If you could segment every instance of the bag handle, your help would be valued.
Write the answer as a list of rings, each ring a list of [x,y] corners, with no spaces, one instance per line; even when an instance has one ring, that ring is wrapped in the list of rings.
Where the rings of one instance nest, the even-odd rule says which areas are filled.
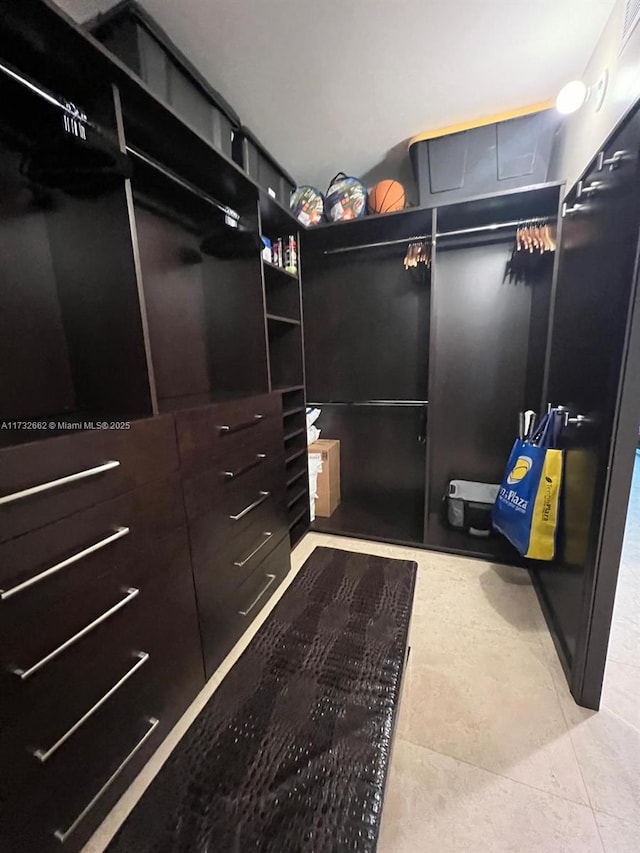
[[[550,449],[556,447],[563,425],[563,413],[556,408],[552,408],[548,413],[544,415],[534,432],[529,443],[538,447]]]
[[[327,194],[335,182],[340,179],[344,179],[348,178],[348,175],[342,171],[338,173],[332,178],[330,182],[327,190]]]

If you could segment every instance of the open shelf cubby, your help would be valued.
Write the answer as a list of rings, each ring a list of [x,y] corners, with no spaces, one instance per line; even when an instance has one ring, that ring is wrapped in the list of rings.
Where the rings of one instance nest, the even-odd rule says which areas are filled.
[[[274,319],[267,316],[270,367],[272,388],[275,390],[289,387],[297,383],[302,384],[304,376],[303,371],[302,338],[300,323],[284,322],[279,319]]]
[[[267,315],[291,320],[299,323],[301,315],[299,286],[296,280],[290,277],[286,279],[277,278],[276,280],[269,276],[265,276],[265,298]]]
[[[291,548],[294,548],[309,529],[310,519],[310,512],[308,507],[305,513],[303,512],[298,520],[293,523],[290,527],[290,536]]]
[[[263,258],[263,265],[265,269],[265,278],[268,277],[275,281],[288,281],[298,282],[298,275]]]
[[[203,251],[203,240],[208,236],[215,213],[211,205],[147,164],[136,161],[132,183],[136,229],[149,333],[149,345],[153,364],[159,410],[170,411],[268,391],[260,257],[257,250],[254,256],[219,259]],[[252,217],[257,221],[257,207]]]
[[[0,180],[2,184],[2,206],[0,212],[0,254],[3,263],[0,284],[0,362],[5,366],[0,376],[0,445],[10,445],[51,437],[91,421],[125,421],[152,414],[152,398],[130,231],[124,175],[119,169],[121,158],[115,139],[115,119],[106,95],[101,109],[91,110],[88,103],[89,122],[81,153],[73,136],[64,130],[62,111],[13,78],[3,75],[0,81],[0,96],[3,106],[0,122]],[[113,161],[113,171],[106,180],[99,164]],[[67,168],[50,166],[54,159]],[[11,425],[28,422],[29,429]]]

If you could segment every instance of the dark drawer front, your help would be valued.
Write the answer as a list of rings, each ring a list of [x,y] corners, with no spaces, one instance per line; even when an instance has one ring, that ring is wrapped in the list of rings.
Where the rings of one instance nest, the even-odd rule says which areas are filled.
[[[240,536],[234,538],[222,548],[217,548],[209,537],[192,537],[192,555],[194,574],[198,594],[213,596],[219,601],[223,601],[251,575],[255,569],[277,546],[288,531],[286,513],[282,511],[269,515],[263,511]]]
[[[124,598],[122,590],[139,585],[147,588],[155,583],[155,564],[144,557],[151,544],[185,522],[181,488],[178,477],[175,473],[169,480],[148,485],[0,545],[0,660],[4,666],[18,665],[27,668],[61,643]]]
[[[3,690],[14,710],[10,719],[2,719],[0,727],[0,762],[13,770],[2,796],[8,798],[9,833],[34,850],[60,849],[60,840],[54,837],[55,830],[67,831],[134,749],[134,754],[67,839],[66,847],[77,850],[204,684],[199,633],[185,529],[177,529],[146,555],[156,568],[156,584],[139,595],[126,615],[85,639],[73,652],[26,682],[13,681],[10,692]]]
[[[130,430],[89,431],[0,450],[0,542],[42,526],[99,502],[127,492],[177,469],[178,461],[173,419],[168,416],[132,422]],[[33,493],[27,491],[35,488],[40,490]]]
[[[278,499],[284,499],[284,462],[281,450],[277,454],[266,453],[264,458],[257,459],[257,454],[251,452],[244,458],[248,461],[241,476],[227,479],[217,464],[210,466],[199,474],[188,477],[183,480],[186,514],[190,521],[205,513],[215,510],[224,515],[238,515],[255,500],[258,493],[268,491]]]
[[[288,536],[285,536],[265,559],[254,570],[234,592],[223,601],[218,598],[213,585],[209,588],[209,594],[199,588],[198,600],[201,619],[201,627],[206,676],[210,677],[273,594],[290,569],[290,552]]]
[[[273,394],[243,399],[230,403],[221,403],[198,409],[176,413],[175,418],[181,465],[187,470],[205,461],[223,460],[226,469],[243,449],[257,448],[272,438],[270,418],[281,414],[281,395]]]
[[[248,546],[255,540],[261,531],[270,531],[274,533],[287,526],[286,510],[281,496],[265,490],[251,492],[246,503],[236,503],[233,516],[227,512],[222,511],[218,508],[189,521],[189,528],[194,571],[204,570],[208,572],[210,566],[217,563],[222,552],[232,547],[238,559],[250,552]],[[245,512],[249,507],[253,507],[244,517],[238,518],[241,512]],[[244,506],[240,513],[236,511]]]

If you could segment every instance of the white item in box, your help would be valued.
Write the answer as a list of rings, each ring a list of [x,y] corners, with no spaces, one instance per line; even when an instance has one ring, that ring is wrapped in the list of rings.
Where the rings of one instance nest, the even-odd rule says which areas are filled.
[[[308,445],[310,445],[317,441],[320,436],[321,432],[322,431],[313,425],[307,428],[307,441]]]
[[[306,414],[307,428],[309,428],[317,421],[322,411],[318,408],[307,408]]]
[[[315,520],[315,503],[317,496],[317,483],[318,475],[322,470],[322,458],[321,454],[311,453],[308,457],[309,483],[310,509],[310,518],[312,522]]]

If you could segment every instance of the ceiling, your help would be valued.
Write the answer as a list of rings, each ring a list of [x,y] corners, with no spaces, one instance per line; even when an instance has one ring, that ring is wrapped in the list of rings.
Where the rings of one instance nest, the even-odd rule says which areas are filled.
[[[310,183],[324,190],[334,173],[341,171],[373,180],[386,175],[401,175],[407,170],[406,141],[414,134],[552,99],[564,83],[581,75],[616,0],[536,0],[531,5],[510,0],[253,0],[141,0],[144,6],[200,71],[232,105],[265,146],[300,183]],[[76,20],[83,21],[113,4],[110,0],[57,0]]]

